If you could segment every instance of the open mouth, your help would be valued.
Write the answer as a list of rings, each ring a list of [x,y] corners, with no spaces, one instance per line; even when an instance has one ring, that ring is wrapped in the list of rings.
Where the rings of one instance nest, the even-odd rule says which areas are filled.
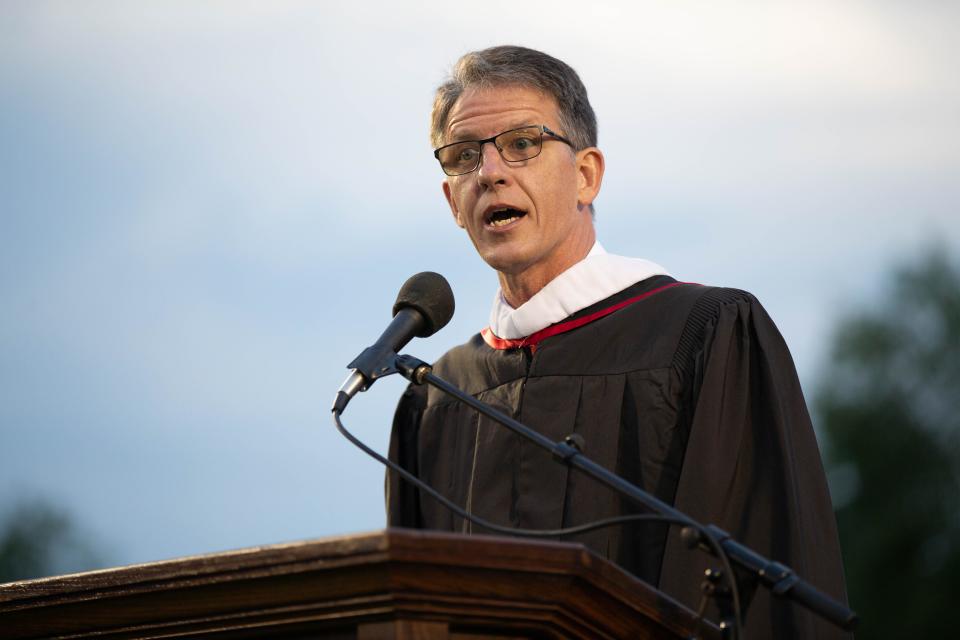
[[[526,212],[521,210],[505,207],[493,211],[488,214],[487,224],[493,227],[500,227],[508,225],[525,216]]]

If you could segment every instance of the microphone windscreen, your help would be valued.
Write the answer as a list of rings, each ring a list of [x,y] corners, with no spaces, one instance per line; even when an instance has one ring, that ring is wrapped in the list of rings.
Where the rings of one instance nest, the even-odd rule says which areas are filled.
[[[414,308],[424,316],[425,322],[423,328],[415,335],[422,338],[430,336],[445,326],[453,316],[455,305],[453,293],[446,279],[440,274],[433,272],[422,272],[412,276],[402,285],[393,308],[394,317],[403,307]]]

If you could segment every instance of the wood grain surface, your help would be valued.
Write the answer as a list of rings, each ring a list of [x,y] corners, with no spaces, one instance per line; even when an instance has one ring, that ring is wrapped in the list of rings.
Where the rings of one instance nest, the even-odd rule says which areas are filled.
[[[522,540],[489,536],[467,536],[390,528],[381,532],[261,547],[0,585],[0,638],[95,638],[102,640],[137,638],[369,638],[479,640],[483,638],[719,638],[718,628],[700,622],[692,612],[578,544]]]

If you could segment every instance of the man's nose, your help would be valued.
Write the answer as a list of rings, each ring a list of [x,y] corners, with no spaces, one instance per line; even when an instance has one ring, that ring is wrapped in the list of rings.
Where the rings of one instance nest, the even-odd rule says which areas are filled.
[[[479,168],[477,169],[478,175],[478,179],[482,182],[493,184],[503,180],[506,164],[496,146],[492,141],[481,146],[481,159]]]

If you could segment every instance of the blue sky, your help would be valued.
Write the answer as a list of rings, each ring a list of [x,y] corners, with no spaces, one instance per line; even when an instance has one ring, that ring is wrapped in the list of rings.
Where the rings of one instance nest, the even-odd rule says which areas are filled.
[[[0,7],[0,506],[31,495],[63,505],[113,565],[383,527],[382,471],[334,434],[327,411],[348,362],[386,326],[397,289],[409,275],[428,268],[447,275],[457,297],[457,316],[441,334],[411,343],[407,351],[430,361],[483,326],[497,282],[446,210],[426,133],[431,94],[460,53],[506,41],[540,48],[567,61],[582,74],[598,116],[608,172],[597,205],[598,237],[611,252],[655,259],[681,279],[750,289],[765,303],[790,344],[809,396],[825,363],[830,328],[843,314],[875,298],[889,268],[936,241],[960,247],[960,86],[956,4],[936,2],[606,2],[517,4],[244,2],[7,2]],[[356,433],[383,450],[401,381],[388,378],[352,403],[345,418]]]

